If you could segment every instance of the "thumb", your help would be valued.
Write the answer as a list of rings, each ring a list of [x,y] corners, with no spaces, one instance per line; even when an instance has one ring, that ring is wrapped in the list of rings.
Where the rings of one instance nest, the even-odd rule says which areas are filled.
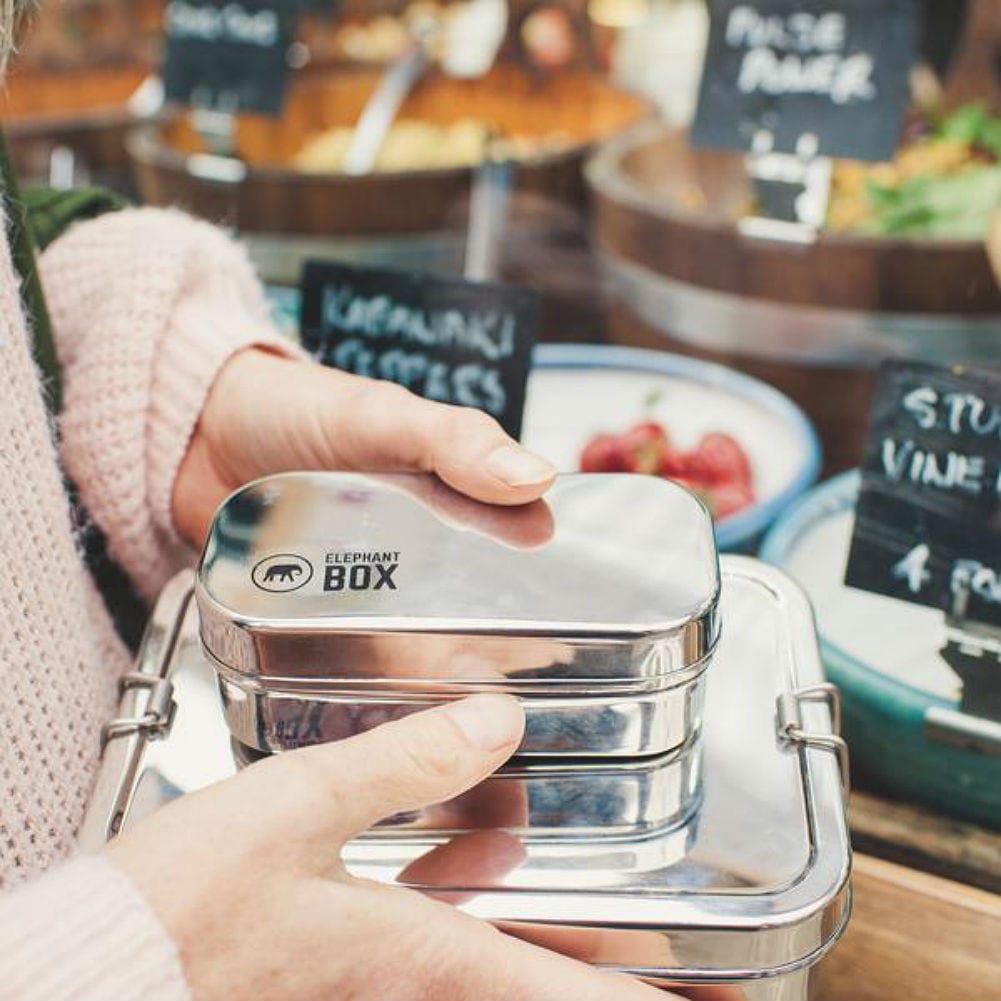
[[[464,793],[495,770],[515,751],[524,730],[524,713],[518,700],[508,695],[483,694],[408,716],[349,739],[288,752],[248,770],[269,785],[271,795],[282,800],[284,816],[298,818],[297,828],[307,837],[342,842],[390,816],[443,802]]]
[[[478,409],[427,401],[392,383],[332,373],[328,369],[313,373],[315,398],[321,400],[323,419],[312,426],[322,428],[323,435],[315,451],[330,468],[399,472],[406,471],[432,472],[461,493],[487,503],[509,505],[525,504],[540,497],[554,480],[557,470],[547,460],[528,451],[507,435],[498,422]]]

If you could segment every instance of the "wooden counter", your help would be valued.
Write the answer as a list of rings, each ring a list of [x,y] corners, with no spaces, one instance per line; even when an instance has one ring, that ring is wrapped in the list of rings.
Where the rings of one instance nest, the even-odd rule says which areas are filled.
[[[863,855],[856,855],[854,875],[855,910],[845,938],[818,967],[816,997],[823,1001],[997,1001],[1001,996],[1001,896]]]

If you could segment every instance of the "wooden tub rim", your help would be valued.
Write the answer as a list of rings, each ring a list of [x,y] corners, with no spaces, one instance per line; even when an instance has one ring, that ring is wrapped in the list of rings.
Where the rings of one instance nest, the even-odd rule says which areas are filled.
[[[668,126],[657,120],[639,122],[599,144],[585,163],[584,170],[585,182],[594,193],[612,202],[660,219],[681,222],[694,228],[732,238],[780,245],[784,242],[742,234],[734,221],[688,208],[675,201],[663,198],[651,199],[648,190],[619,168],[625,156],[645,143],[659,137],[681,138],[685,130],[679,126]],[[984,240],[933,238],[917,236],[886,236],[828,232],[821,229],[813,246],[820,244],[850,251],[855,250],[869,252],[876,248],[910,250],[917,248],[932,254],[961,253],[979,256],[984,253]],[[804,248],[802,244],[788,244],[791,251],[802,253]]]

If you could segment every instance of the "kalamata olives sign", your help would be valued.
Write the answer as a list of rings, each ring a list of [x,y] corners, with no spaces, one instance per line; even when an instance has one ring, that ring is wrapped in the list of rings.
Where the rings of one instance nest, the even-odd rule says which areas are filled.
[[[443,278],[391,269],[359,267],[333,262],[307,262],[303,273],[301,334],[304,346],[325,364],[363,376],[393,381],[428,399],[478,408],[492,415],[516,438],[520,433],[538,311],[538,295],[530,289]]]
[[[711,27],[695,122],[691,134],[692,144],[699,147],[748,150],[760,132],[771,133],[774,152],[795,153],[803,135],[817,136],[819,154],[867,160],[888,160],[896,147],[908,97],[908,76],[917,54],[922,0],[746,0],[710,0]]]
[[[897,362],[884,367],[873,408],[862,473],[862,483],[846,577],[847,585],[944,610],[970,621],[1001,624],[1001,373],[964,369],[951,370],[918,364]]]
[[[165,9],[166,53],[163,72],[166,100],[201,108],[233,113],[243,111],[272,115],[281,114],[289,72],[288,56],[302,4],[288,0],[170,0]]]

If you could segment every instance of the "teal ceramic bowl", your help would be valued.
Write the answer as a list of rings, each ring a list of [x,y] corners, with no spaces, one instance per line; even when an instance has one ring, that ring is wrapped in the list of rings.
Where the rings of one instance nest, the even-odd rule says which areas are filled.
[[[789,508],[772,527],[761,550],[762,558],[786,570],[807,590],[816,611],[823,660],[829,679],[841,689],[844,702],[844,727],[854,767],[891,794],[958,818],[1001,830],[1001,758],[948,746],[929,737],[926,720],[929,710],[937,706],[958,711],[959,681],[937,652],[944,643],[944,618],[942,613],[848,588],[842,584],[860,479],[855,471],[824,482]]]

